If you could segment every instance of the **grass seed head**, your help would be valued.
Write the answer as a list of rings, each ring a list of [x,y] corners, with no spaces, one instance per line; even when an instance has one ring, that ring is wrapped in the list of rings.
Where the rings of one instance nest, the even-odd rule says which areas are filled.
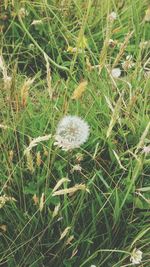
[[[30,151],[27,151],[25,155],[26,155],[26,159],[27,167],[30,171],[32,174],[34,171],[34,167],[32,155]]]
[[[42,162],[41,157],[40,151],[38,151],[36,155],[36,163],[38,167],[40,166]]]
[[[74,91],[72,97],[72,99],[76,100],[80,99],[82,95],[86,89],[88,82],[86,81],[82,81]]]
[[[27,100],[29,93],[30,86],[33,84],[34,80],[34,77],[33,79],[29,78],[30,79],[25,80],[22,86],[21,91],[21,103],[22,107],[25,107],[27,103]]]
[[[3,196],[0,196],[0,209],[4,207],[2,206],[4,206],[6,202],[12,201],[16,201],[15,198],[11,197],[8,196],[4,194]]]

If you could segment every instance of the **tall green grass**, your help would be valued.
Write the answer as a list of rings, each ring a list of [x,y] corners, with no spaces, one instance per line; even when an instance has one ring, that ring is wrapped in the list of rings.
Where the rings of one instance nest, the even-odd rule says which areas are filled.
[[[41,0],[43,1],[5,1],[0,4],[1,54],[4,60],[8,76],[12,77],[11,83],[7,84],[3,77],[1,69],[0,114],[0,176],[1,196],[12,196],[15,200],[7,201],[0,210],[0,266],[15,267],[48,267],[52,266],[63,267],[88,267],[92,265],[107,267],[117,267],[130,266],[130,255],[135,247],[140,249],[143,253],[143,260],[139,266],[150,266],[149,252],[150,248],[150,229],[149,225],[150,207],[150,174],[150,157],[142,152],[143,147],[149,145],[150,140],[149,121],[150,108],[149,104],[150,82],[148,75],[149,67],[149,54],[150,22],[144,20],[145,12],[148,8],[149,1],[132,0],[122,1],[79,0],[75,1],[68,0],[58,1]],[[54,136],[57,124],[62,117],[67,114],[78,115],[87,121],[90,126],[90,139],[80,148],[67,153],[54,146]],[[55,186],[63,178],[68,178],[70,182],[65,181],[59,189],[73,188],[76,184],[84,184],[88,190],[80,190],[72,194],[66,194],[59,196],[53,196],[53,190]],[[30,152],[28,158],[24,153],[32,139],[52,133],[50,140],[38,143]],[[72,99],[73,92],[83,80],[88,82],[85,91],[79,99]],[[123,70],[122,65],[128,55],[133,55],[134,66],[127,71]],[[111,75],[112,67],[121,68],[121,77],[115,80]],[[72,167],[80,162],[82,172],[71,172]],[[117,13],[117,19],[111,23],[108,16],[113,11]],[[109,38],[115,41],[114,47],[108,44]],[[26,85],[29,78],[34,80],[30,86]],[[52,98],[49,94],[48,84],[52,91]],[[50,71],[46,67],[49,61]],[[44,207],[40,207],[40,200]],[[46,83],[49,76],[49,84]]]

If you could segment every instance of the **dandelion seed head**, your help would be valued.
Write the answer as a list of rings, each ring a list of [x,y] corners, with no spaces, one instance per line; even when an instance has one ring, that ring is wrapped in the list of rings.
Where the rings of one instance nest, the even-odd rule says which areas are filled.
[[[120,68],[114,68],[113,70],[112,68],[111,74],[113,78],[119,78],[121,76],[121,72]]]
[[[55,145],[57,145],[63,149],[64,150],[69,150],[80,147],[80,145],[81,145],[87,141],[89,134],[89,127],[87,123],[79,117],[78,116],[74,116],[68,115],[69,116],[65,116],[59,123],[56,130],[55,141],[56,139]]]
[[[130,258],[130,262],[131,261],[133,265],[136,264],[140,264],[142,260],[142,254],[143,254],[141,250],[140,252],[140,250],[135,248],[132,253]]]

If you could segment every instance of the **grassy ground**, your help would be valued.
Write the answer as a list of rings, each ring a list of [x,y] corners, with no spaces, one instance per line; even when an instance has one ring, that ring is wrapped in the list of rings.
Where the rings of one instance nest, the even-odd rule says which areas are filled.
[[[104,0],[67,0],[17,1],[0,2],[0,34],[1,38],[0,83],[0,133],[0,190],[0,266],[15,267],[51,267],[89,267],[93,265],[107,267],[131,266],[130,257],[134,248],[140,249],[143,253],[142,263],[138,266],[150,267],[150,228],[149,224],[150,210],[150,155],[142,152],[144,146],[148,146],[150,141],[150,107],[149,103],[150,89],[150,63],[149,58],[150,36],[150,13],[148,0]],[[67,153],[54,145],[54,136],[58,122],[66,114],[78,115],[88,122],[90,129],[90,136],[87,142],[79,148]],[[24,153],[31,141],[40,136],[45,136],[49,134],[53,135],[46,141],[38,142],[28,153]],[[118,79],[112,76],[111,71],[115,68],[121,68],[121,75]],[[79,163],[82,170],[73,172],[72,168]],[[118,15],[115,20],[110,15],[113,11]],[[71,188],[75,191],[67,195],[67,188]],[[80,190],[76,190],[78,184],[82,185]],[[132,55],[132,59],[126,59],[128,55]],[[61,196],[57,191],[63,189]]]

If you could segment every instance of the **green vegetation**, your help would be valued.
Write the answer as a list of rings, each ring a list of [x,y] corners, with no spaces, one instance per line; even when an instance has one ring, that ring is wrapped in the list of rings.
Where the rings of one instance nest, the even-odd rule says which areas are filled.
[[[5,267],[89,267],[93,264],[97,267],[116,267],[131,266],[130,258],[135,247],[143,252],[142,261],[138,266],[150,267],[150,227],[149,223],[150,213],[150,155],[148,151],[150,147],[150,106],[149,102],[150,90],[150,10],[148,0],[63,0],[9,1],[3,0],[0,4],[0,109],[0,218],[0,266]],[[81,147],[68,151],[64,151],[55,145],[55,134],[58,123],[64,116],[69,114],[79,116],[90,125],[90,135],[88,139]]]

